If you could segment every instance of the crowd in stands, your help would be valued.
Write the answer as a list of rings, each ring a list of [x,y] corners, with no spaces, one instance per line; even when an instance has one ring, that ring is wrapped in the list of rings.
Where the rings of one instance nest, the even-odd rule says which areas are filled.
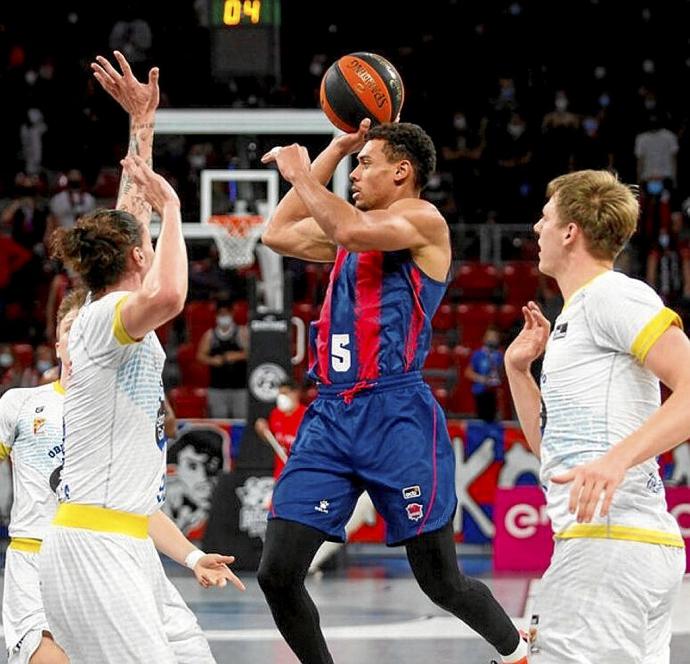
[[[408,88],[402,119],[422,124],[436,140],[439,166],[424,194],[443,211],[453,232],[457,272],[434,322],[435,337],[426,372],[439,397],[451,413],[476,413],[470,385],[480,380],[472,352],[482,349],[488,325],[507,342],[519,324],[519,304],[536,296],[553,319],[561,305],[554,285],[535,272],[535,242],[527,236],[516,242],[505,236],[500,262],[484,264],[464,225],[532,224],[538,219],[546,183],[556,175],[580,168],[613,168],[627,182],[638,184],[642,211],[639,230],[619,267],[652,283],[666,301],[686,315],[690,298],[690,111],[681,93],[690,72],[684,8],[664,12],[642,1],[626,4],[626,44],[619,32],[619,6],[606,0],[565,1],[548,6],[521,0],[479,4],[446,0],[415,16],[391,0],[372,4],[366,23],[329,3],[313,3],[308,23],[311,39],[302,39],[305,17],[289,2],[282,3],[281,76],[214,78],[209,64],[212,36],[208,18],[210,0],[169,4],[158,0],[148,3],[50,3],[39,20],[32,4],[5,3],[0,10],[0,121],[0,344],[0,391],[16,385],[35,384],[51,356],[56,306],[75,279],[51,256],[50,233],[96,207],[114,205],[119,178],[118,163],[126,149],[127,126],[92,78],[87,65],[95,54],[122,49],[139,75],[154,63],[161,68],[162,107],[316,108],[321,75],[340,54],[360,50],[379,51],[396,64]],[[217,328],[216,305],[232,303],[233,326],[246,325],[246,273],[220,268],[214,245],[190,245],[190,303],[180,319],[159,333],[175,362],[166,370],[170,387],[190,388],[180,394],[194,403],[194,390],[207,390],[215,362],[199,344],[206,332]],[[199,174],[203,168],[260,168],[259,157],[277,137],[166,136],[156,140],[154,162],[180,192],[186,221],[198,220]],[[328,279],[328,267],[289,263],[294,274],[295,314],[309,322],[315,317]],[[510,407],[498,378],[496,406],[500,416],[510,416]],[[390,11],[401,12],[405,19],[397,30],[390,30]],[[315,151],[320,146],[313,137],[298,137]]]

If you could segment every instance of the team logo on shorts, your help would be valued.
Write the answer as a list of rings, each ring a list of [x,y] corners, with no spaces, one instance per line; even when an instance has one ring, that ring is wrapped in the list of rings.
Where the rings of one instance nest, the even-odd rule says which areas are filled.
[[[412,521],[416,521],[420,520],[423,516],[423,505],[416,503],[411,503],[405,506],[408,518]]]
[[[40,414],[44,410],[44,406],[39,406],[35,408],[35,412],[36,414]]]
[[[35,435],[41,432],[45,426],[46,420],[45,418],[35,417],[33,421],[33,434]]]
[[[416,485],[408,487],[402,489],[402,493],[405,500],[410,499],[417,498],[421,497],[421,489],[419,485]]]
[[[317,506],[315,506],[315,510],[325,514],[329,513],[329,505],[330,505],[329,501],[325,500],[321,500]]]

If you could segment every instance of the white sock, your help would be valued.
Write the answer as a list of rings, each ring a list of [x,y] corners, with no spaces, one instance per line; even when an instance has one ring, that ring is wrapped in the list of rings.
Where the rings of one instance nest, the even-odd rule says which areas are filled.
[[[519,662],[523,658],[527,656],[528,652],[528,646],[525,640],[524,641],[521,637],[518,646],[514,652],[508,655],[502,655],[501,657],[503,664],[509,664]]]

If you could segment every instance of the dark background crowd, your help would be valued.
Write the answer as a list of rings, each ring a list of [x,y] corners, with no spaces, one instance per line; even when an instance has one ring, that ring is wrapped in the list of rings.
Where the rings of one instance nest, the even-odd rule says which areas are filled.
[[[365,4],[283,1],[279,26],[280,68],[259,76],[221,74],[213,64],[214,27],[208,17],[216,0],[97,3],[68,1],[0,4],[0,330],[0,390],[35,378],[16,378],[49,362],[55,306],[74,279],[51,257],[49,238],[53,229],[98,206],[112,206],[117,193],[119,160],[127,149],[127,118],[91,77],[89,65],[95,55],[123,51],[140,77],[154,64],[161,68],[161,108],[318,108],[318,87],[325,69],[342,54],[362,50],[378,52],[392,61],[401,73],[407,91],[402,120],[420,123],[436,141],[439,165],[424,195],[440,207],[453,231],[457,268],[469,261],[482,274],[458,276],[437,322],[437,347],[479,346],[488,325],[505,335],[515,326],[520,297],[531,292],[510,287],[510,263],[521,276],[534,256],[534,241],[501,233],[502,251],[487,265],[474,265],[481,256],[477,244],[467,240],[481,227],[533,224],[538,218],[547,181],[561,173],[584,168],[611,168],[626,182],[639,185],[642,212],[639,229],[619,267],[650,282],[670,304],[685,312],[690,300],[690,131],[690,106],[684,93],[690,77],[690,2],[650,3],[646,0],[619,4],[612,0],[496,1],[482,3],[448,0],[406,4],[387,0]],[[259,158],[275,137],[197,136],[157,137],[154,164],[180,191],[186,221],[198,220],[199,172],[205,168],[261,168]],[[192,252],[190,298],[196,302],[245,299],[244,274],[218,268],[213,246]],[[296,267],[297,314],[307,319],[316,315],[324,281],[323,269]],[[198,342],[183,319],[164,335],[174,348]],[[548,310],[558,311],[558,297],[551,282],[535,279],[536,293]],[[470,335],[471,317],[462,306],[494,307]],[[440,359],[434,370],[446,371],[454,359]],[[183,372],[170,374],[171,382],[185,382]],[[237,325],[247,323],[240,312]]]

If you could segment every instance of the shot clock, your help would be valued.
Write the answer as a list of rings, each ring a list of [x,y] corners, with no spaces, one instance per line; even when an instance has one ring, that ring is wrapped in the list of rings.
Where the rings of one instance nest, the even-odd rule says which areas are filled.
[[[211,0],[209,7],[211,35],[211,68],[215,78],[219,80],[225,80],[234,76],[271,76],[280,79],[280,42],[281,0]]]

